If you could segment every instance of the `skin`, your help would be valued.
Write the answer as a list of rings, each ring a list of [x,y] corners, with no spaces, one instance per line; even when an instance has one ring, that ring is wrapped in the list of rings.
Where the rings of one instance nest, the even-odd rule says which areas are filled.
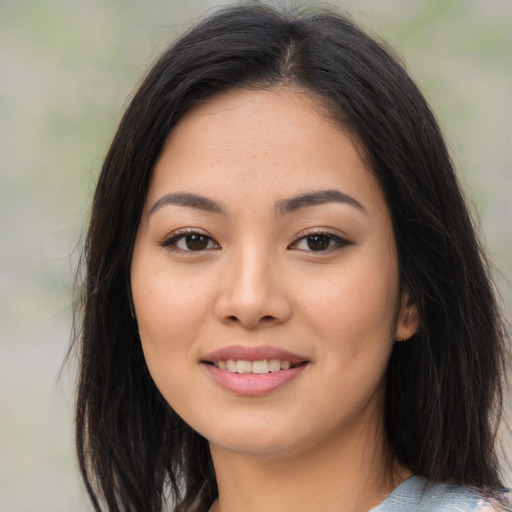
[[[134,248],[131,272],[133,298],[143,350],[150,373],[166,400],[185,421],[209,440],[219,487],[219,498],[212,507],[212,511],[366,511],[379,503],[408,473],[394,463],[383,434],[384,372],[395,340],[407,340],[418,327],[418,312],[407,291],[401,288],[394,235],[389,210],[376,178],[366,169],[350,136],[323,113],[321,103],[310,94],[281,87],[263,91],[235,90],[215,96],[189,111],[173,130],[155,166]],[[216,384],[202,362],[207,354],[232,344],[279,347],[305,357],[308,366],[291,382],[264,396],[241,396]],[[283,214],[278,212],[275,204],[309,191],[338,190],[356,200],[359,205],[332,201],[305,207]],[[211,199],[224,207],[224,214],[189,206],[157,203],[164,195],[189,192]],[[209,237],[194,246],[192,238],[172,238],[181,228]],[[306,237],[318,233],[328,249],[313,250]],[[171,238],[174,245],[163,246]]]

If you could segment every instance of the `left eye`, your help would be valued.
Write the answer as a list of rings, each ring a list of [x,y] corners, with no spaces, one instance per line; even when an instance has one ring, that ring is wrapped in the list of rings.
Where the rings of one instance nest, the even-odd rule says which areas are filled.
[[[300,250],[318,252],[326,251],[348,245],[349,242],[334,234],[315,233],[299,238],[289,247],[295,250]]]
[[[219,249],[220,247],[213,239],[206,235],[199,233],[183,233],[172,236],[163,242],[162,245],[172,250],[178,250],[190,252],[195,252],[213,249]]]

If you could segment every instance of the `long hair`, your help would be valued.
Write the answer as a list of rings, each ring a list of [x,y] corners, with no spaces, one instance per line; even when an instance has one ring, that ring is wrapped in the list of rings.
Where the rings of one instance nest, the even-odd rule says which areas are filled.
[[[146,367],[131,306],[129,270],[133,246],[152,170],[169,133],[187,110],[206,97],[235,88],[267,89],[279,84],[298,87],[320,98],[333,119],[352,133],[369,168],[380,183],[391,212],[398,251],[401,282],[411,290],[421,313],[421,330],[411,339],[394,346],[386,376],[385,426],[387,438],[397,459],[414,473],[435,482],[459,483],[491,494],[501,486],[495,448],[495,433],[500,411],[503,368],[504,332],[489,271],[440,130],[423,96],[393,54],[342,15],[325,11],[282,12],[256,3],[223,9],[193,28],[168,49],[150,70],[124,114],[99,175],[85,247],[85,275],[82,298],[78,305],[76,344],[80,351],[80,370],[76,409],[76,444],[83,480],[96,510],[158,512],[169,496],[176,512],[208,509],[218,493],[208,442],[179,418],[157,390]]]

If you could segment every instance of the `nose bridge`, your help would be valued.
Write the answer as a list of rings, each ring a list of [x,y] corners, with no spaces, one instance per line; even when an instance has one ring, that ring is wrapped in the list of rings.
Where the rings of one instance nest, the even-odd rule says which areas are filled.
[[[278,255],[270,248],[256,239],[251,239],[234,245],[226,261],[225,273],[217,308],[217,315],[224,321],[238,321],[246,327],[253,328],[259,325],[284,321],[289,314],[290,308],[286,295],[275,275],[279,272]]]
[[[227,287],[226,292],[230,295],[233,302],[233,306],[258,309],[263,307],[264,302],[268,299],[271,285],[271,272],[272,268],[270,251],[266,250],[257,240],[251,240],[247,243],[240,243],[232,252],[227,270],[226,280]]]

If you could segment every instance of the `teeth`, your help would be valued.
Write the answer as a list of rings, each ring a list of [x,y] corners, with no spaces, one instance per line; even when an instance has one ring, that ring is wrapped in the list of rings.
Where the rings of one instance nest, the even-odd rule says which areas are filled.
[[[247,373],[251,373],[252,368],[252,364],[250,361],[244,360],[237,360],[236,363],[236,372],[239,373],[243,374]]]
[[[276,372],[280,370],[281,368],[281,361],[277,359],[270,359],[269,362],[269,371],[272,372]]]
[[[245,374],[265,374],[271,372],[277,372],[277,371],[290,369],[291,366],[291,362],[286,360],[273,359],[267,360],[267,359],[255,361],[229,359],[227,360],[220,360],[214,363],[215,366],[223,370],[234,373]]]
[[[263,360],[261,361],[256,361],[252,362],[251,369],[252,369],[252,373],[259,374],[264,374],[269,372],[269,364],[267,360]]]

